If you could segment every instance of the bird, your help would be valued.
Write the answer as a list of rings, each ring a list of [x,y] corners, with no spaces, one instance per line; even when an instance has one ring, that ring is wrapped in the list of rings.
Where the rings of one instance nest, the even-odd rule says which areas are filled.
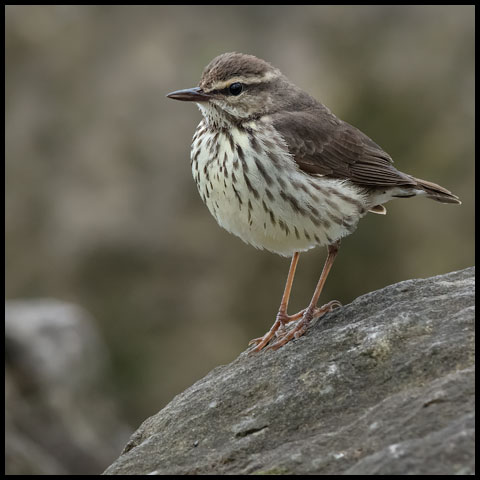
[[[191,148],[191,168],[200,196],[219,225],[252,246],[292,258],[284,291],[274,323],[264,335],[249,342],[251,354],[269,349],[275,350],[304,335],[312,321],[341,306],[340,302],[333,300],[318,308],[317,304],[326,280],[339,250],[341,239],[353,233],[360,219],[368,213],[386,214],[385,203],[393,199],[423,196],[442,203],[461,204],[459,198],[444,187],[397,170],[390,155],[360,130],[339,118],[327,107],[297,86],[270,63],[253,55],[228,51],[216,57],[205,67],[197,87],[173,91],[166,96],[171,99],[196,103],[203,116],[193,136]],[[307,307],[292,316],[287,313],[291,290],[300,253],[319,246],[327,247],[327,257],[311,300]]]

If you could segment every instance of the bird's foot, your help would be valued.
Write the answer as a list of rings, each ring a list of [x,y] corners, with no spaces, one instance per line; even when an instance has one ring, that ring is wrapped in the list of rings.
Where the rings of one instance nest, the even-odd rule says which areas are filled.
[[[274,336],[281,338],[283,338],[286,334],[285,324],[302,318],[306,310],[307,309],[303,309],[303,310],[293,315],[289,315],[284,312],[278,312],[276,319],[274,323],[268,332],[262,337],[256,338],[249,341],[248,345],[257,344],[249,353],[257,352],[261,351],[270,341]]]
[[[321,307],[316,307],[310,312],[308,308],[299,313],[303,313],[301,320],[288,332],[284,331],[284,335],[276,335],[280,338],[278,341],[267,347],[267,349],[276,350],[295,338],[296,339],[302,336],[306,332],[311,321],[315,318],[321,317],[326,313],[331,311],[335,308],[342,306],[340,302],[334,299]]]

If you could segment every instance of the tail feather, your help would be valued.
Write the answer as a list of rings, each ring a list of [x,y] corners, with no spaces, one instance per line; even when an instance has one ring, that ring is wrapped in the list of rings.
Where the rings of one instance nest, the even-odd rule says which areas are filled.
[[[453,194],[448,190],[432,182],[412,177],[417,183],[418,187],[425,191],[427,197],[436,201],[444,203],[460,204],[462,203],[457,196]]]

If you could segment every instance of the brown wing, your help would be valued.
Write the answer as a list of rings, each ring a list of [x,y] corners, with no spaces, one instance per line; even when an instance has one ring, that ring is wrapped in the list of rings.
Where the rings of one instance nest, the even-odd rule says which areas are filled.
[[[339,119],[326,108],[321,105],[313,109],[294,112],[277,113],[272,116],[272,123],[276,130],[281,134],[300,169],[311,174],[318,174],[341,179],[348,179],[359,185],[374,186],[414,185],[417,183],[411,177],[399,171],[393,167],[391,157],[374,142],[358,129]]]

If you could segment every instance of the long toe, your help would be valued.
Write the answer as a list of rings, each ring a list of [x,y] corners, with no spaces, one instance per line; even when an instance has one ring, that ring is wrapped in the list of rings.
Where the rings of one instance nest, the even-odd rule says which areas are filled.
[[[307,309],[304,309],[299,312],[293,315],[289,315],[285,313],[279,312],[277,316],[276,320],[269,331],[262,337],[255,338],[249,341],[248,346],[255,344],[257,345],[249,353],[257,352],[261,351],[272,339],[274,336],[278,338],[284,338],[287,333],[285,326],[288,323],[295,321],[297,321],[303,317]]]
[[[298,324],[282,337],[278,339],[279,340],[266,348],[269,349],[276,350],[281,347],[295,338],[298,338],[304,334],[307,330],[308,324],[302,320]]]
[[[326,304],[321,307],[317,307],[314,311],[313,316],[313,318],[317,318],[322,316],[326,313],[333,311],[335,308],[339,308],[343,306],[342,305],[338,300],[332,300]]]
[[[249,345],[254,344],[258,344],[248,353],[252,353],[261,351],[270,341],[274,336],[275,332],[270,331],[262,337],[257,338],[253,339],[249,342]]]
[[[321,317],[334,309],[342,306],[340,302],[335,299],[320,307],[315,308],[315,309],[311,315],[307,315],[307,309],[302,310],[303,314],[302,318],[295,327],[290,330],[284,335],[279,338],[276,342],[266,348],[269,349],[276,350],[292,340],[303,336],[307,330],[310,324],[312,319]]]
[[[281,320],[277,318],[275,322],[267,333],[262,337],[257,338],[250,340],[249,345],[257,344],[249,353],[258,352],[262,350],[270,341],[274,337],[276,333],[279,328],[283,327]]]

